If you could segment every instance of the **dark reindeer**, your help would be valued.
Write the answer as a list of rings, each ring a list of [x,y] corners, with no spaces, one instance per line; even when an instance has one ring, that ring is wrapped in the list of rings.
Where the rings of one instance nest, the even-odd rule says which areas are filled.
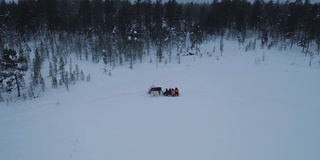
[[[162,92],[162,88],[161,87],[157,87],[151,86],[148,92],[148,94],[153,94],[155,97],[155,93],[157,93],[157,91],[160,96]]]

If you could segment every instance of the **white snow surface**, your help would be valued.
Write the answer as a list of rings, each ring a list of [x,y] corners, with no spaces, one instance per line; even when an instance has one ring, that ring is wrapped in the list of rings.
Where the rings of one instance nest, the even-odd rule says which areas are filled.
[[[75,85],[71,85],[68,92],[62,85],[57,89],[51,89],[49,81],[47,83],[48,90],[40,95],[38,99],[8,103],[0,102],[0,160],[215,160],[320,160],[320,67],[318,54],[314,59],[312,66],[308,67],[310,58],[301,53],[301,48],[281,52],[276,50],[260,50],[245,52],[239,49],[237,43],[224,41],[224,55],[217,60],[221,53],[217,51],[209,58],[205,52],[211,52],[214,45],[218,48],[220,42],[212,42],[201,45],[203,56],[186,56],[181,58],[181,64],[176,63],[175,58],[167,64],[159,63],[157,68],[155,61],[149,64],[149,58],[145,58],[143,63],[136,63],[131,70],[127,64],[113,68],[111,77],[103,73],[104,64],[95,64],[85,61],[75,61],[85,72],[91,74],[91,82],[79,82]],[[155,96],[147,94],[147,90],[152,85],[180,89],[180,97],[173,97]],[[264,51],[266,60],[256,64],[255,59],[261,59]]]

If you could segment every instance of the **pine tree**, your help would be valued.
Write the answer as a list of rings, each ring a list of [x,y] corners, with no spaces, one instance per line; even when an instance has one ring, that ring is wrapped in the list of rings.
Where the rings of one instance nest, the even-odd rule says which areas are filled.
[[[51,77],[55,76],[54,73],[54,69],[51,61],[49,64],[49,77]]]
[[[92,23],[94,32],[100,35],[101,31],[105,28],[104,23],[104,10],[103,10],[104,8],[102,0],[94,0],[90,1],[92,2]]]
[[[52,88],[57,88],[58,86],[58,82],[56,77],[54,76],[51,77],[52,79],[51,78]]]
[[[17,89],[18,93],[18,97],[22,96],[21,95],[20,92],[25,86],[23,77],[28,69],[27,60],[23,55],[17,55],[17,51],[10,49],[5,49],[2,56],[0,60],[0,82],[2,82],[6,80],[6,91],[10,93],[11,92],[15,89]]]
[[[104,64],[107,64],[108,63],[107,50],[104,49],[102,52],[102,57]],[[110,48],[108,47],[112,44],[111,43],[107,43],[107,48]]]
[[[58,13],[59,15],[58,8],[58,1],[56,0],[47,0],[46,3],[47,7],[46,5],[46,15],[48,22],[48,26],[50,30],[56,30],[59,25],[59,18]]]
[[[318,53],[319,56],[320,52],[320,36],[319,34],[317,40],[316,38],[317,49],[316,49]]]
[[[261,0],[255,0],[253,4],[252,11],[252,13],[250,21],[250,25],[252,29],[258,29],[258,28],[260,25],[262,18],[262,7]]]
[[[91,75],[89,73],[86,78],[86,81],[89,82],[90,82],[91,78]]]
[[[6,31],[8,28],[7,24],[8,18],[8,14],[7,5],[5,1],[1,1],[0,4],[0,52],[2,52],[4,45],[5,38],[4,36],[6,35]]]
[[[160,62],[161,64],[162,60],[163,51],[162,48],[162,42],[160,42],[159,46],[158,44],[157,52],[156,52],[158,60],[156,61],[157,63]]]
[[[69,73],[71,74],[73,71],[72,59],[70,57],[69,62]]]
[[[53,75],[57,77],[58,73],[58,63],[57,65],[58,61],[58,60],[56,56],[53,56]]]
[[[105,0],[105,10],[104,8],[105,19],[106,27],[105,27],[107,32],[110,33],[113,31],[116,21],[116,14],[117,10],[116,5],[114,0]]]
[[[119,16],[118,23],[119,31],[122,39],[125,40],[127,39],[127,34],[130,30],[132,25],[132,6],[130,1],[128,0],[123,0],[125,1],[121,1],[121,6],[119,10]]]
[[[44,92],[46,87],[45,86],[45,81],[43,77],[41,76],[40,80],[41,88],[42,92],[43,90]]]
[[[24,93],[22,94],[22,98],[25,102],[26,101],[28,97],[26,93]],[[0,101],[1,103],[1,99]]]
[[[220,42],[220,47],[221,57],[223,54],[224,44],[223,43],[223,39],[221,39]]]
[[[0,102],[4,102],[4,99],[0,91]]]
[[[5,86],[1,80],[0,83],[0,93],[5,92]]]
[[[110,71],[109,69],[108,76],[110,76],[111,78],[112,74],[111,69]]]
[[[76,79],[75,72],[74,70],[71,74],[70,72],[70,83],[74,85],[76,83]]]
[[[32,22],[34,17],[32,17],[32,6],[31,1],[19,1],[18,9],[19,13],[17,17],[17,31],[19,31],[19,35],[25,38],[28,38],[29,34],[32,30]]]
[[[200,53],[200,49],[199,49],[201,44],[203,41],[203,36],[201,28],[199,24],[195,24],[193,27],[191,32],[190,35],[191,48],[196,50],[196,54],[197,54],[199,50]]]
[[[79,10],[78,14],[79,18],[83,33],[87,33],[87,31],[89,31],[92,24],[92,13],[91,4],[89,0],[81,0],[80,3]]]
[[[78,65],[76,64],[75,68],[75,72],[76,80],[80,80],[80,70]]]
[[[83,81],[85,80],[85,76],[83,71],[81,69],[80,74],[80,80]]]
[[[178,5],[176,1],[177,0],[168,0],[165,11],[165,18],[168,23],[169,27],[170,28],[174,28],[176,25],[176,23],[178,20],[176,13],[177,9],[177,5]]]
[[[161,54],[157,54],[158,56],[158,61],[161,62],[162,60],[162,53],[163,42],[165,39],[166,35],[163,28],[164,10],[164,8],[161,0],[157,0],[155,5],[154,12],[153,24],[152,35],[151,34],[153,42],[157,45],[158,51],[160,47],[161,48],[161,52],[157,52]]]
[[[42,63],[42,57],[41,59],[39,51],[37,48],[35,51],[35,57],[33,61],[33,71],[32,69],[33,74],[31,75],[33,75],[32,79],[34,87],[35,85],[36,87],[39,83],[41,75],[41,69],[42,65],[43,61]]]
[[[59,64],[59,70],[60,74],[61,82],[60,84],[65,82],[65,71],[66,73],[65,68],[65,63],[62,57],[60,57]]]
[[[28,95],[31,101],[34,97],[35,98],[34,88],[32,84],[30,84],[28,92]]]
[[[70,82],[69,73],[67,72],[65,72],[64,78],[65,82],[64,83],[68,92],[69,89]]]

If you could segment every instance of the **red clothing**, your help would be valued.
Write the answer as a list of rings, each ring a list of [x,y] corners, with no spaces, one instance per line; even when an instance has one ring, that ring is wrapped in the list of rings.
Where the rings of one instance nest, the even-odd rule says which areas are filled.
[[[171,91],[171,95],[174,96],[175,94],[175,92],[173,88]]]
[[[179,89],[177,88],[175,88],[175,92],[176,94],[179,93]]]

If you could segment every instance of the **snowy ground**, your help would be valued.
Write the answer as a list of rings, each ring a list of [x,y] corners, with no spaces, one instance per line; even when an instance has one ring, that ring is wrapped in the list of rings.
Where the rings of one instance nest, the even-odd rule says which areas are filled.
[[[263,51],[259,50],[246,52],[239,51],[237,44],[232,42],[225,42],[224,55],[217,60],[219,53],[215,53],[211,58],[196,56],[183,57],[180,65],[174,61],[167,64],[150,64],[147,57],[142,64],[135,64],[133,70],[129,69],[127,65],[123,67],[116,67],[112,72],[112,77],[103,74],[103,64],[98,65],[87,62],[81,62],[80,67],[92,76],[91,83],[81,82],[74,86],[67,92],[65,88],[51,89],[43,94],[39,99],[15,102],[10,104],[0,103],[0,160],[214,160],[320,160],[320,101],[319,97],[320,85],[320,72],[319,57],[315,58],[312,67],[308,66],[309,58],[300,53],[300,49],[296,51],[289,50],[281,52],[269,50],[265,50],[265,62],[255,63],[255,59],[262,59]],[[165,87],[180,87],[181,97],[149,96],[146,91],[150,85]],[[212,49],[214,44],[209,43],[201,46],[208,51]]]

